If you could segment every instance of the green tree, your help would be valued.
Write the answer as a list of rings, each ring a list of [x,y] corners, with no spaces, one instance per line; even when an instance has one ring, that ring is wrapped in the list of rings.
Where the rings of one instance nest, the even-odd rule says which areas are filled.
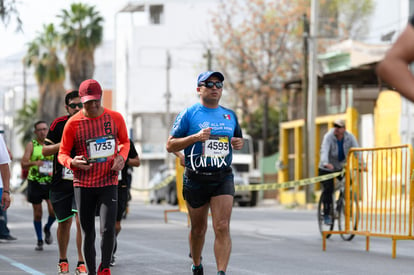
[[[37,117],[36,115],[38,107],[38,101],[34,99],[32,99],[28,104],[24,105],[21,109],[17,111],[17,114],[15,118],[15,122],[17,126],[18,130],[17,132],[21,134],[22,134],[22,139],[20,140],[23,147],[24,148],[29,141],[32,140],[33,136],[33,126],[36,121],[37,121]]]
[[[62,10],[62,14],[58,15],[62,20],[60,25],[62,28],[62,37],[61,41],[66,50],[66,62],[69,70],[71,86],[76,89],[80,86],[81,82],[85,80],[93,77],[95,68],[94,59],[94,53],[96,48],[101,44],[103,37],[103,18],[95,8],[96,7],[80,3],[75,3],[71,5],[70,10]]]
[[[64,66],[58,57],[57,49],[59,45],[59,36],[55,29],[53,24],[43,25],[43,32],[39,33],[37,37],[33,41],[29,43],[27,53],[23,60],[28,67],[33,66],[35,71],[35,76],[39,90],[39,98],[37,114],[37,118],[44,120],[50,123],[57,117],[64,114],[64,98],[65,90],[63,85],[65,78],[65,70]]]
[[[269,134],[267,140],[263,141],[265,146],[267,147],[269,152],[277,152],[279,147],[279,127],[274,127],[274,125],[278,125],[281,121],[285,114],[284,115],[285,110],[273,107],[270,107],[268,111],[268,120],[269,122],[267,126],[267,130]],[[252,113],[251,118],[252,121],[250,131],[249,133],[255,142],[254,146],[256,152],[258,147],[257,141],[262,139],[262,128],[264,116],[264,111],[262,107],[260,107]],[[247,126],[245,121],[240,125],[244,128]]]

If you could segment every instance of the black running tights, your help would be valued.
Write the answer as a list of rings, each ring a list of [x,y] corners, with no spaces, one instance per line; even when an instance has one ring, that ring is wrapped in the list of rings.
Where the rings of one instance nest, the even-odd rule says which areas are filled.
[[[99,213],[100,219],[101,247],[101,264],[102,268],[108,268],[111,258],[114,245],[115,235],[115,225],[117,210],[118,186],[107,186],[105,187],[91,188],[75,187],[74,191],[82,233],[83,240],[82,245],[83,253],[88,271],[89,275],[96,275],[96,259],[95,240],[96,236],[95,229],[95,219],[96,213]],[[99,211],[96,210],[99,206]]]

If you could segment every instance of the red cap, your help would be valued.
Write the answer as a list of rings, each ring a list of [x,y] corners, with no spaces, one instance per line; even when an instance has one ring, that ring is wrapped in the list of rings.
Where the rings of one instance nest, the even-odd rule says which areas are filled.
[[[100,100],[102,96],[102,89],[100,85],[97,81],[92,79],[89,79],[82,82],[79,88],[79,95],[81,98],[81,102],[84,103],[91,100]]]

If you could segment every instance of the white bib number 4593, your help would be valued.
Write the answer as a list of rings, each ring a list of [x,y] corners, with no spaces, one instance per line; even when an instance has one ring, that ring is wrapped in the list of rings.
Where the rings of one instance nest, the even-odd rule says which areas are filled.
[[[226,136],[210,136],[210,139],[206,140],[204,143],[204,156],[215,157],[224,157],[228,155],[229,153],[229,138]]]

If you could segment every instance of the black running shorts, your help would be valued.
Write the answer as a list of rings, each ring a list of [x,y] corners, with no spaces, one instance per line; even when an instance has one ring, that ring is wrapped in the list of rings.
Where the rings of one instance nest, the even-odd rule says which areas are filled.
[[[74,196],[73,187],[71,192],[69,192],[55,191],[51,190],[50,195],[51,204],[52,204],[55,214],[56,218],[58,222],[62,222],[74,216],[77,212],[76,204]]]
[[[234,196],[235,191],[234,184],[234,177],[231,172],[226,175],[220,178],[210,176],[206,176],[203,178],[197,177],[197,179],[191,178],[191,179],[186,175],[184,175],[183,190],[183,196],[184,198],[192,208],[198,208],[204,205],[210,201],[211,197],[222,195],[229,195]]]
[[[28,202],[32,203],[33,204],[39,204],[44,200],[45,200],[49,199],[49,195],[50,185],[46,184],[40,184],[36,181],[28,180],[27,197]]]

